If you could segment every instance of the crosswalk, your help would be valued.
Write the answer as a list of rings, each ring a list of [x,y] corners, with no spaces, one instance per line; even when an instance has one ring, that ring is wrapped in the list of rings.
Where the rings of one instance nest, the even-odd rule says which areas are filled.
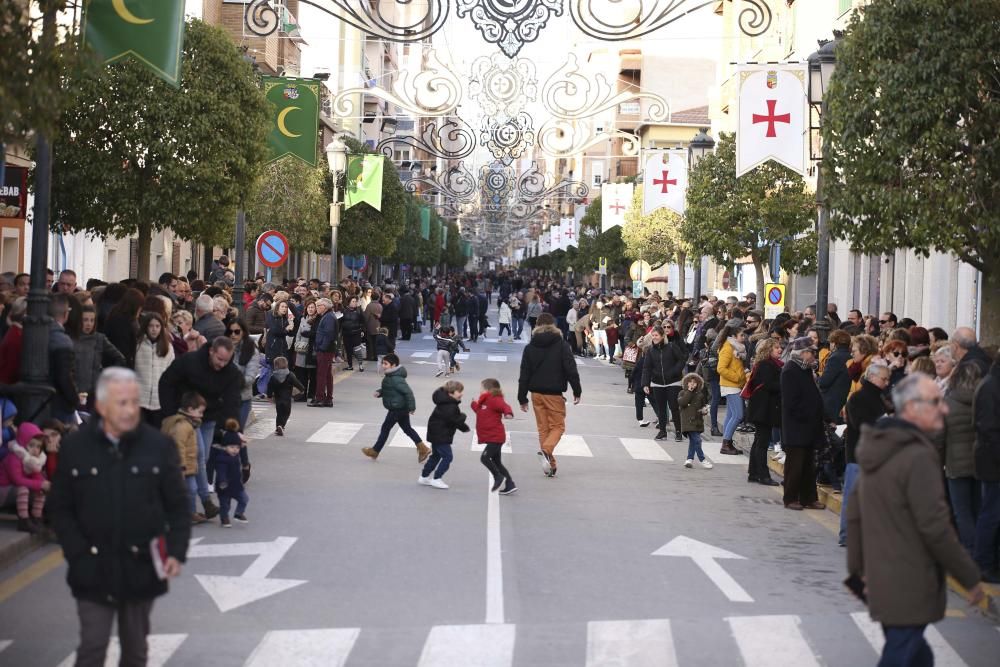
[[[698,664],[741,665],[748,667],[818,667],[822,665],[847,664],[839,652],[844,646],[855,652],[860,664],[873,664],[884,646],[881,628],[863,611],[808,620],[792,614],[733,616],[716,619],[701,618],[613,620],[590,621],[578,636],[571,624],[560,624],[554,639],[572,643],[585,632],[585,649],[576,653],[564,645],[565,659],[558,664],[577,664],[583,667],[679,667]],[[532,640],[544,626],[506,623],[489,624],[439,625],[428,628],[422,642],[414,635],[412,649],[416,667],[513,667],[517,650],[518,664],[531,664]],[[244,667],[270,667],[284,664],[299,667],[350,667],[357,643],[371,631],[376,638],[380,630],[355,627],[269,630],[255,643],[230,642],[214,657],[235,665],[245,655]],[[153,634],[149,636],[149,667],[197,663],[197,657],[184,654],[189,634]],[[925,635],[935,655],[935,664],[944,667],[965,667],[969,664],[944,635],[950,631],[961,638],[960,619],[928,627]],[[691,627],[713,628],[711,646],[678,640],[691,633]],[[111,640],[105,666],[117,665],[121,654],[117,638]],[[18,640],[0,640],[0,660],[19,649]],[[988,639],[993,656],[1000,650],[1000,634]],[[75,652],[57,665],[69,667],[75,662]],[[518,629],[527,631],[518,649]],[[359,664],[371,664],[372,656],[366,654]],[[972,664],[983,664],[979,656],[969,656]],[[192,652],[201,648],[198,642],[190,642]]]
[[[671,440],[657,441],[650,437],[644,438],[565,434],[555,449],[556,456],[587,458],[612,456],[618,458],[628,458],[639,461],[670,462],[684,462],[687,452],[687,442],[675,442]],[[343,422],[331,421],[324,424],[305,439],[305,443],[332,445],[354,445],[371,444],[381,425],[355,422]],[[537,431],[508,430],[508,439],[503,448],[503,453],[533,454],[539,449]],[[703,445],[707,458],[716,464],[731,465],[746,465],[746,456],[712,455],[714,442],[706,440]],[[414,442],[397,426],[387,444],[388,447],[413,448]],[[463,447],[472,452],[480,452],[484,448],[473,432],[455,443],[456,448]],[[426,425],[413,424],[414,429],[422,439],[426,437]]]

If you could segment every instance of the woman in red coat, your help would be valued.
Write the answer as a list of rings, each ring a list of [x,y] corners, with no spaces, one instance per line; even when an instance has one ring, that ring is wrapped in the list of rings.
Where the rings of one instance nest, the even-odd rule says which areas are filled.
[[[437,288],[435,297],[433,315],[433,322],[435,326],[439,325],[442,313],[445,311],[446,303],[442,288]]]

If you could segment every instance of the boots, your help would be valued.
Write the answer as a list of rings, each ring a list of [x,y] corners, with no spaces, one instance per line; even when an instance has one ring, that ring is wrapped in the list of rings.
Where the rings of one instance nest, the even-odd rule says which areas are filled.
[[[218,506],[210,499],[206,499],[208,500],[203,501],[204,515],[207,520],[211,520],[218,515],[220,511]]]
[[[734,447],[732,440],[723,440],[722,446],[720,449],[720,454],[727,455],[739,455],[743,453],[740,450]]]
[[[17,518],[17,530],[21,532],[26,532],[31,534],[35,534],[39,532],[39,527],[31,518]]]
[[[423,463],[429,456],[431,452],[431,448],[425,444],[425,443],[421,442],[416,444],[417,449],[418,453],[418,463]]]

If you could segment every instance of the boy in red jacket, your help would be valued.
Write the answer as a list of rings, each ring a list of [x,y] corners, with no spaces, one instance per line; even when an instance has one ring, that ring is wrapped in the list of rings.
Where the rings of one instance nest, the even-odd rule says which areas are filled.
[[[503,485],[503,489],[499,491],[502,495],[510,495],[518,490],[501,459],[501,449],[507,438],[506,432],[502,422],[503,418],[513,419],[512,407],[505,403],[499,380],[489,378],[482,381],[482,395],[471,403],[476,416],[476,432],[479,442],[486,445],[481,457],[481,462],[492,473],[494,480],[492,491],[496,492]]]

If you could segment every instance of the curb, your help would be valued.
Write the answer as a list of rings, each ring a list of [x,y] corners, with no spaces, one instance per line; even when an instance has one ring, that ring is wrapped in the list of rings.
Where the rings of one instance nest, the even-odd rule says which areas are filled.
[[[4,570],[32,552],[44,546],[47,542],[42,536],[25,533],[16,533],[15,536],[8,540],[2,540],[2,545],[0,545],[0,570]]]
[[[986,598],[977,607],[980,611],[996,620],[1000,620],[1000,586],[991,584],[982,583]],[[826,509],[839,517],[842,509],[842,493],[826,485],[817,485],[819,500],[826,504]],[[734,436],[734,445],[748,455],[752,444],[752,437],[737,432]],[[784,465],[773,459],[768,454],[768,465],[771,471],[784,478]],[[949,575],[946,580],[950,588],[964,597],[967,597],[967,590]]]

